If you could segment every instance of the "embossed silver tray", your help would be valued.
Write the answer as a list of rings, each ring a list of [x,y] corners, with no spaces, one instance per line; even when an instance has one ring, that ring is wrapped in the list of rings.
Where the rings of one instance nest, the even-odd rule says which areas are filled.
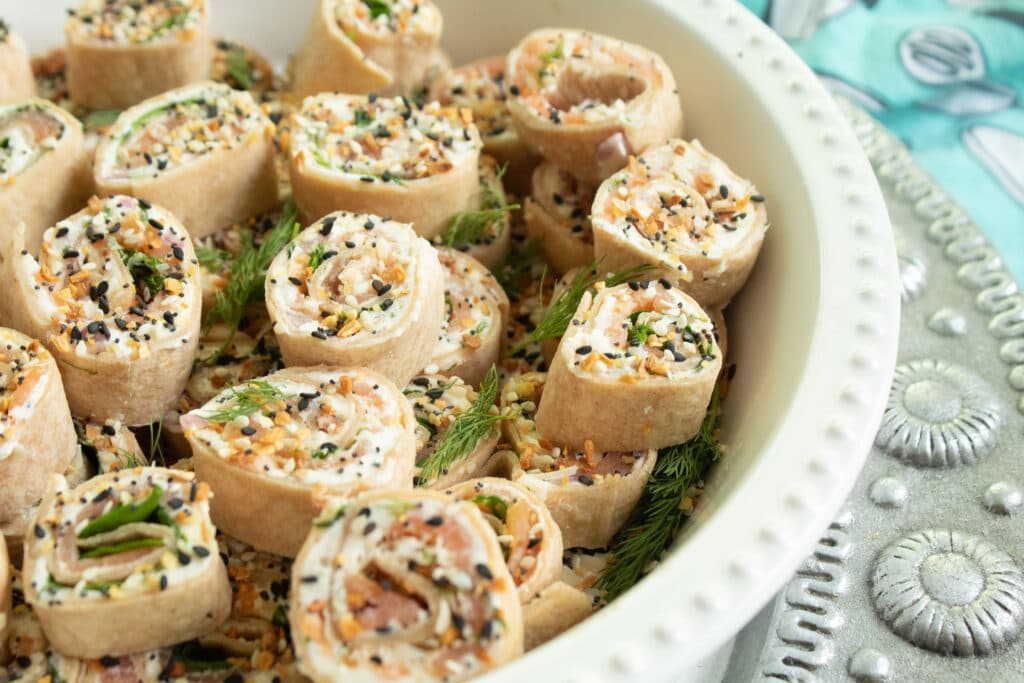
[[[903,305],[899,361],[883,423],[861,477],[840,514],[792,580],[735,640],[721,681],[975,681],[989,683],[1024,681],[1024,491],[1024,297],[979,228],[917,164],[906,148],[865,113],[841,98],[841,108],[850,120],[881,182],[897,237]]]

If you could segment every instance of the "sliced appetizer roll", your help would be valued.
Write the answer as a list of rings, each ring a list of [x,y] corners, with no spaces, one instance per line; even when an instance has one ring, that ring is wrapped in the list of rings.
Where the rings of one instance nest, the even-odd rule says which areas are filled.
[[[437,491],[381,491],[366,494],[335,514],[323,518],[312,531],[293,567],[289,618],[300,669],[316,683],[344,680],[462,681],[506,663],[522,653],[523,633],[520,602],[493,530],[473,504],[454,501]]]
[[[450,217],[444,230],[430,239],[434,246],[452,248],[464,252],[475,258],[488,268],[493,268],[507,256],[511,242],[511,213],[520,207],[508,204],[502,183],[505,167],[499,168],[493,157],[484,155],[480,157],[479,174],[480,191],[474,201],[474,209],[457,213]]]
[[[642,47],[602,35],[571,29],[541,29],[528,35],[508,54],[505,84],[509,95],[508,105],[521,138],[534,151],[581,180],[596,185],[626,164],[627,157],[682,132],[683,116],[672,72],[660,57]]]
[[[560,344],[551,365],[543,400],[539,404],[536,423],[541,434],[554,442],[607,451],[659,448],[685,442],[696,434],[704,418],[722,362],[711,319],[693,299],[666,280],[656,281],[646,280],[600,289],[595,297],[586,292]]]
[[[488,269],[471,256],[449,249],[442,249],[437,252],[445,273],[445,304],[446,318],[427,367],[442,374],[456,376],[475,387],[484,379],[489,368],[498,361],[509,308],[508,298],[503,289]]]
[[[526,194],[530,187],[530,175],[539,160],[520,139],[515,129],[507,103],[507,95],[504,88],[506,55],[497,55],[492,57],[476,61],[446,72],[432,84],[428,99],[438,101],[443,105],[470,109],[482,140],[485,153],[494,157],[500,164],[507,165],[506,183],[519,194]]]
[[[463,482],[447,489],[444,493],[477,506],[496,534],[507,566],[521,600],[525,604],[560,577],[563,549],[561,532],[544,503],[529,489],[518,483],[503,478],[487,477]]]
[[[380,372],[402,387],[428,363],[444,318],[443,274],[436,251],[414,233],[410,225],[370,215],[339,212],[328,215],[301,232],[272,262],[266,281],[266,303],[285,363],[290,366],[323,364],[366,367]]]
[[[68,656],[90,658],[139,652],[183,641],[214,628],[227,617],[230,607],[230,588],[209,515],[209,487],[189,473],[153,467],[144,467],[98,476],[71,490],[61,482],[41,504],[26,540],[23,574],[26,600],[32,605],[53,648]]]
[[[441,375],[421,375],[414,378],[403,392],[412,406],[415,422],[417,475],[419,484],[428,488],[441,489],[479,475],[496,447],[500,434],[495,418],[487,418],[497,413],[494,404],[496,389],[490,390],[485,386],[480,394],[460,378]]]
[[[545,588],[528,602],[524,604],[523,610],[525,638],[525,650],[529,651],[556,637],[577,624],[593,613],[594,607],[591,598],[581,590],[561,581],[556,581]]]
[[[0,19],[0,104],[14,103],[36,96],[35,82],[29,53],[23,40],[16,34],[11,31],[9,26],[4,20]]]
[[[313,494],[352,498],[371,487],[411,488],[415,461],[414,421],[411,408],[398,389],[382,375],[362,368],[318,368],[290,368],[227,390],[202,407],[180,418],[192,448],[194,467],[200,479],[210,483],[214,492],[213,519],[225,532],[263,550],[287,556],[296,555],[317,514]],[[254,497],[273,507],[273,524],[268,524],[263,509],[253,506]]]
[[[25,223],[26,247],[37,254],[44,230],[80,208],[90,194],[92,184],[88,153],[84,145],[81,124],[66,111],[44,100],[31,100],[21,103],[0,107],[0,223],[6,233],[19,223]]]
[[[6,294],[15,326],[42,340],[58,362],[73,415],[98,421],[118,420],[130,426],[156,422],[181,394],[192,365],[200,328],[201,290],[193,247],[187,232],[169,211],[132,197],[116,196],[105,199],[91,198],[88,207],[46,231],[38,260],[24,249],[24,229],[0,233],[0,277],[13,284]]]
[[[130,469],[148,464],[148,457],[144,455],[134,434],[118,421],[96,422],[74,419],[74,425],[80,450],[83,456],[83,467],[99,473],[114,472],[125,469]],[[72,487],[89,477],[84,477],[76,483],[66,472],[65,477]]]
[[[225,83],[238,90],[262,92],[275,87],[275,76],[272,64],[260,53],[247,45],[228,38],[219,38],[214,41],[214,51],[210,76],[211,80]]]
[[[471,209],[479,191],[478,166],[481,143],[470,112],[429,102],[421,109],[406,99],[351,95],[324,94],[306,99],[293,118],[290,139],[290,174],[295,200],[305,223],[339,209],[390,216],[397,220],[412,223],[417,233],[429,239],[442,232],[453,214]]]
[[[65,26],[67,46],[67,76],[70,95],[75,102],[90,109],[123,109],[162,92],[208,78],[213,47],[208,33],[209,9],[207,0],[85,0],[70,15]]]
[[[361,0],[319,0],[309,29],[293,60],[291,89],[301,97],[327,92],[364,93],[374,92],[391,95],[408,95],[426,80],[433,64],[443,25],[440,11],[430,0],[390,0],[386,2],[365,2]]]
[[[546,504],[561,531],[565,548],[605,548],[627,519],[638,501],[657,458],[657,450],[596,451],[590,442],[582,450],[564,447],[541,435],[537,430],[536,418],[538,406],[545,394],[546,375],[542,373],[527,373],[510,378],[504,385],[501,396],[501,412],[511,418],[501,423],[505,437],[518,454],[518,461],[509,462],[505,475],[529,488]]]
[[[40,342],[12,329],[0,328],[0,527],[25,528],[19,523],[27,510],[43,496],[50,475],[63,473],[72,463],[77,451],[75,432],[57,365],[53,357]]]
[[[662,276],[677,284],[707,309],[724,307],[745,283],[757,258],[768,225],[763,198],[751,182],[734,174],[722,160],[706,151],[699,143],[674,139],[646,151],[642,156],[631,158],[627,167],[604,182],[597,192],[593,206],[593,224],[596,254],[603,266],[612,269],[642,264],[656,265]]]
[[[532,196],[526,200],[524,214],[529,232],[541,245],[545,259],[560,276],[573,268],[584,266],[594,261],[594,240],[590,214],[596,188],[592,185],[578,180],[549,162],[541,162],[532,175]]]
[[[97,189],[104,194],[131,194],[168,208],[180,219],[196,239],[271,208],[278,204],[273,125],[249,93],[233,90],[226,84],[202,82],[161,94],[123,112],[97,149],[94,170]]]

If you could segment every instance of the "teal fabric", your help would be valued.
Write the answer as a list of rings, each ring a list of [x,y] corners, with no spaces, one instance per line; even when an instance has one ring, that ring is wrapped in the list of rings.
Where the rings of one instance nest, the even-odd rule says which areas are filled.
[[[1024,0],[740,0],[787,39],[802,58],[835,90],[856,100],[908,145],[915,157],[973,217],[1001,253],[1018,282],[1024,282]]]

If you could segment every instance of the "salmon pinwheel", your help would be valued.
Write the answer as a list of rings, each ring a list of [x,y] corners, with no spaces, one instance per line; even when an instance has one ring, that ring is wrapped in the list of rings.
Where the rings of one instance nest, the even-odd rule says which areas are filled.
[[[264,56],[250,46],[228,38],[216,38],[214,42],[214,48],[210,76],[211,80],[225,83],[236,89],[262,93],[276,86],[273,66]]]
[[[224,84],[201,82],[161,94],[123,112],[98,146],[94,168],[96,187],[104,194],[130,194],[166,207],[178,217],[196,239],[278,205],[273,125],[249,93],[235,90]]]
[[[543,399],[539,402],[536,423],[541,434],[554,442],[604,451],[656,449],[686,442],[698,432],[705,415],[722,363],[721,353],[714,335],[714,324],[697,302],[666,280],[643,280],[600,289],[596,295],[586,292],[552,360]]]
[[[474,209],[480,188],[478,171],[481,143],[470,112],[429,102],[421,108],[405,98],[326,94],[305,99],[300,110],[292,116],[290,139],[290,174],[295,200],[304,222],[311,222],[332,211],[343,210],[389,216],[412,224],[418,234],[429,239],[441,233],[455,213]]]
[[[23,530],[25,512],[43,496],[50,474],[62,474],[72,463],[77,453],[77,441],[58,367],[53,357],[40,342],[12,329],[0,328],[0,525],[7,534],[8,529]]]
[[[518,209],[518,205],[508,205],[503,185],[504,166],[499,168],[494,158],[487,155],[481,155],[478,172],[480,191],[474,201],[474,209],[459,212],[450,217],[443,231],[430,239],[436,247],[445,247],[459,250],[473,257],[488,268],[494,268],[508,255],[511,243],[511,212]]]
[[[435,62],[443,24],[440,11],[430,0],[389,0],[385,2],[365,2],[361,0],[318,0],[309,30],[296,53],[292,66],[291,89],[300,97],[326,92],[365,93],[373,92],[390,95],[409,95],[427,79]]]
[[[42,99],[0,107],[0,225],[6,233],[19,223],[25,223],[26,246],[33,254],[37,253],[44,230],[80,208],[91,192],[92,182],[88,153],[85,149],[81,124],[66,111]]]
[[[516,589],[491,526],[473,504],[455,501],[437,491],[380,491],[369,493],[321,519],[310,534],[293,567],[289,618],[300,670],[317,683],[342,680],[461,681],[498,667],[523,653],[522,611]]]
[[[162,92],[208,78],[210,71],[213,45],[208,33],[209,9],[207,0],[84,0],[70,15],[65,26],[67,50],[67,82],[72,101],[90,109],[124,109]]]
[[[501,546],[506,565],[517,588],[521,602],[525,604],[535,598],[540,592],[559,578],[561,573],[563,548],[561,532],[544,503],[529,489],[518,483],[503,478],[487,477],[462,482],[447,489],[445,493],[457,499],[476,505],[494,531]]]
[[[627,167],[606,180],[598,190],[593,205],[593,225],[596,255],[603,267],[613,269],[644,264],[658,267],[658,274],[677,284],[707,309],[723,308],[744,284],[756,260],[768,225],[763,198],[751,182],[735,174],[722,160],[706,151],[699,143],[673,139],[630,159]]]
[[[144,201],[120,195],[105,199],[91,198],[88,207],[45,232],[38,260],[24,249],[24,229],[16,229],[0,235],[0,277],[11,285],[5,293],[14,326],[40,339],[58,361],[72,415],[100,421],[119,420],[130,427],[158,421],[180,395],[191,369],[200,328],[201,290],[193,247],[187,232],[170,212]]]
[[[328,215],[302,231],[272,262],[266,280],[266,303],[286,366],[323,364],[366,367],[382,373],[401,387],[428,363],[444,320],[444,277],[436,250],[414,233],[410,225],[372,215],[340,212]]]
[[[494,406],[497,389],[496,376],[492,382],[493,387],[483,386],[480,394],[460,378],[440,375],[421,375],[414,378],[403,392],[411,405],[416,423],[415,427],[417,474],[419,484],[428,488],[441,489],[481,474],[499,439],[497,411]]]
[[[213,517],[219,528],[261,550],[293,557],[303,543],[317,513],[313,494],[352,497],[370,488],[412,487],[415,461],[414,420],[410,406],[398,389],[382,375],[362,368],[317,368],[289,368],[226,390],[210,402],[180,418],[187,438],[192,446],[194,467],[200,479],[211,484],[214,492]],[[274,524],[269,524],[254,499],[273,507]]]
[[[25,598],[32,606],[52,647],[64,655],[85,658],[130,654],[177,643],[202,634],[223,622],[230,609],[230,588],[209,515],[209,486],[188,473],[153,467],[142,467],[98,476],[70,490],[61,480],[42,502],[25,542],[23,573]]]
[[[118,421],[90,422],[74,419],[74,426],[83,458],[83,466],[94,472],[105,473],[147,465],[149,459],[144,455],[134,434],[126,427]],[[64,473],[69,485],[74,486],[89,477],[87,475],[76,482],[68,473]]]
[[[519,458],[507,464],[505,475],[529,488],[546,504],[561,531],[565,547],[605,548],[627,519],[638,501],[657,458],[657,450],[597,451],[590,442],[580,449],[562,446],[538,432],[536,422],[538,406],[542,403],[547,378],[544,373],[526,373],[508,379],[502,389],[500,402],[503,414],[510,418],[502,423],[503,433]],[[574,396],[571,401],[583,400],[583,396]],[[625,424],[620,418],[616,424]]]
[[[444,375],[457,376],[469,384],[476,386],[483,380],[489,368],[498,362],[509,308],[509,300],[503,289],[488,269],[469,255],[449,249],[439,249],[438,255],[445,272],[445,306],[446,316],[442,329],[427,366]]]
[[[35,80],[28,51],[24,41],[16,34],[11,31],[9,25],[0,18],[0,104],[14,103],[36,96]]]
[[[483,143],[483,151],[497,160],[499,164],[506,165],[505,178],[509,186],[522,195],[529,191],[531,172],[539,160],[523,143],[516,132],[507,103],[507,95],[504,88],[506,59],[504,54],[476,61],[446,72],[431,85],[428,100],[435,100],[446,106],[454,106],[471,110]]]
[[[594,239],[590,215],[596,187],[581,181],[549,162],[542,162],[535,170],[532,177],[532,196],[525,201],[524,215],[530,234],[540,243],[545,260],[559,274],[563,274],[575,268],[584,266],[594,261]]]
[[[663,60],[645,48],[602,35],[570,29],[541,29],[526,36],[508,55],[505,80],[509,108],[521,139],[534,151],[579,179],[596,185],[625,165],[628,157],[682,132],[683,116],[673,75]]]

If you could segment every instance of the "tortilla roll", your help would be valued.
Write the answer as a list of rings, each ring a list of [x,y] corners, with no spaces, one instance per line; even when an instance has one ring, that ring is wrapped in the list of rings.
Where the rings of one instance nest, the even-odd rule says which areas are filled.
[[[605,548],[628,518],[640,496],[657,459],[656,449],[600,452],[590,448],[574,449],[557,445],[537,432],[537,409],[545,392],[545,373],[526,373],[509,379],[503,387],[500,400],[502,413],[512,417],[501,424],[505,438],[515,449],[519,460],[506,458],[505,468],[498,472],[532,490],[547,506],[561,531],[565,548]]]
[[[59,371],[53,357],[40,342],[12,329],[0,328],[0,526],[6,530],[13,525],[23,530],[23,523],[19,524],[26,511],[42,497],[50,475],[63,473],[71,464],[77,452],[77,441]]]
[[[399,390],[382,375],[362,368],[287,368],[261,379],[225,390],[210,402],[180,419],[192,449],[195,469],[200,479],[210,483],[215,495],[212,511],[214,521],[226,532],[261,550],[291,557],[298,552],[317,514],[313,494],[352,498],[369,488],[411,488],[415,458],[412,409]],[[254,498],[274,507],[274,524],[269,524],[253,507]]]
[[[325,514],[313,529],[293,567],[289,619],[300,670],[317,683],[345,680],[462,681],[502,665],[523,653],[523,624],[518,594],[490,525],[474,505],[455,501],[437,491],[376,491],[366,494],[342,509]]]
[[[553,639],[579,623],[592,614],[594,610],[591,599],[584,592],[561,581],[557,581],[548,586],[531,600],[524,604],[523,611],[525,631],[525,648],[527,652]]]
[[[506,167],[505,179],[509,187],[519,194],[528,194],[530,186],[530,177],[539,159],[522,141],[516,131],[507,103],[508,97],[504,89],[506,55],[496,55],[458,67],[443,74],[431,85],[428,100],[435,100],[444,105],[470,109],[483,142],[483,151],[497,160],[499,164]]]
[[[11,31],[9,25],[0,18],[0,104],[16,103],[36,96],[35,80],[32,69],[30,56],[26,46],[21,37]]]
[[[205,79],[209,76],[212,57],[212,42],[208,34],[209,8],[207,0],[85,0],[70,15],[65,26],[67,50],[67,83],[72,100],[89,109],[124,109],[163,92]]]
[[[549,263],[557,274],[561,275],[575,268],[584,266],[594,261],[594,240],[590,214],[596,187],[578,180],[549,162],[542,162],[535,170],[532,177],[532,195],[525,200],[524,215],[530,234],[540,242],[545,261]]]
[[[91,471],[102,473],[114,472],[124,469],[130,469],[148,464],[148,457],[143,452],[134,434],[126,427],[118,421],[96,422],[88,422],[76,419],[74,425],[80,450],[83,456],[80,462]],[[64,473],[69,485],[73,487],[85,480],[89,475],[75,481],[69,473]]]
[[[339,212],[327,216],[302,231],[272,262],[266,281],[266,303],[286,366],[323,364],[367,367],[383,374],[401,387],[428,362],[444,319],[443,274],[436,251],[414,233],[410,225],[370,215]]]
[[[645,280],[602,289],[594,296],[586,292],[568,329],[559,344],[548,375],[544,397],[539,406],[536,421],[540,433],[552,441],[603,450],[656,449],[684,442],[695,436],[703,420],[722,363],[721,352],[714,337],[714,325],[698,303],[668,282]]]
[[[763,198],[751,182],[733,173],[722,160],[706,151],[696,139],[689,143],[675,138],[646,151],[642,156],[631,158],[627,167],[604,182],[598,190],[593,205],[593,224],[596,255],[603,267],[613,270],[643,264],[656,265],[658,275],[674,282],[708,310],[725,307],[747,280],[759,253],[768,224]]]
[[[118,420],[131,427],[156,422],[181,394],[191,369],[200,328],[201,290],[193,247],[187,232],[169,211],[131,197],[115,196],[102,200],[91,198],[88,207],[45,231],[39,259],[24,251],[24,228],[0,234],[0,278],[12,284],[7,293],[14,325],[42,341],[58,361],[72,415],[97,421]]]
[[[300,110],[292,116],[290,140],[290,175],[296,204],[303,222],[311,222],[335,210],[391,216],[395,220],[412,223],[418,234],[429,239],[441,233],[455,213],[473,209],[479,190],[478,166],[481,143],[470,113],[430,102],[420,109],[407,99],[352,95],[323,94],[305,99]]]
[[[509,308],[508,298],[503,289],[488,269],[471,256],[449,249],[440,249],[437,254],[445,273],[445,318],[442,329],[427,365],[441,374],[459,377],[468,384],[479,386],[490,367],[498,362]]]
[[[524,605],[561,576],[563,547],[561,533],[550,512],[541,500],[527,488],[515,482],[500,478],[489,477],[465,481],[444,491],[455,498],[476,505],[496,534],[505,558],[505,563],[516,586],[521,601]]]
[[[144,467],[98,476],[70,490],[60,478],[37,512],[31,531],[26,534],[23,569],[25,598],[31,604],[52,647],[66,656],[85,658],[126,655],[177,643],[204,633],[224,621],[230,609],[230,585],[214,538],[216,531],[209,517],[209,486],[188,473],[153,467]]]
[[[291,89],[299,98],[324,92],[338,92],[362,94],[373,92],[385,95],[409,95],[427,79],[435,62],[443,24],[441,13],[430,0],[391,0],[387,3],[372,4],[357,0],[319,0],[309,29],[293,60]]]
[[[197,239],[278,205],[273,125],[249,93],[232,89],[226,84],[202,82],[161,94],[123,112],[97,148],[94,170],[97,188],[103,194],[129,194],[165,207],[174,213]]]
[[[38,253],[43,231],[81,207],[89,195],[92,184],[88,153],[84,147],[82,125],[67,112],[45,100],[32,100],[0,107],[0,224],[5,232],[13,230],[19,222],[26,225],[26,247],[34,254]]]
[[[490,269],[496,267],[508,254],[511,243],[511,213],[515,206],[508,206],[502,182],[503,169],[498,167],[494,157],[481,155],[478,169],[480,190],[473,203],[474,209],[457,213],[450,217],[444,230],[430,239],[435,247],[455,249],[471,256]]]
[[[672,72],[661,58],[643,47],[598,34],[571,29],[545,28],[530,33],[508,54],[505,83],[509,94],[508,105],[520,137],[536,153],[583,181],[596,185],[625,165],[628,156],[682,132],[683,116]]]
[[[417,464],[421,463],[432,454],[454,420],[472,406],[477,399],[478,393],[473,387],[458,377],[433,374],[415,376],[403,391],[412,408],[415,421],[416,459]],[[443,489],[481,474],[482,469],[497,445],[499,433],[496,429],[479,438],[469,451],[435,479],[420,484],[431,489]]]

